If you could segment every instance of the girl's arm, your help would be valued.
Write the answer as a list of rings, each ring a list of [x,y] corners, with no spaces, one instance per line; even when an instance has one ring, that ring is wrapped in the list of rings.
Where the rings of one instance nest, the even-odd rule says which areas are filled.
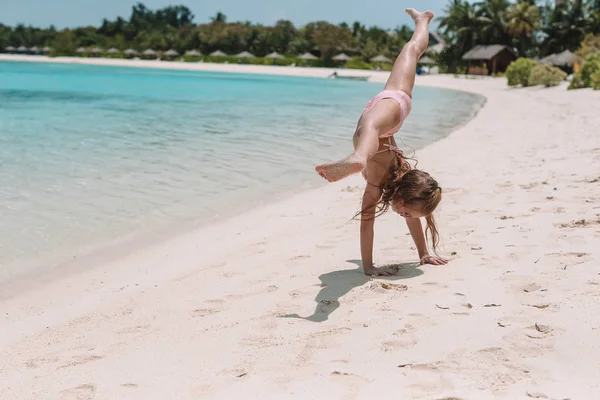
[[[395,275],[397,271],[387,268],[375,268],[373,264],[374,223],[376,210],[376,206],[381,196],[381,188],[368,184],[363,195],[361,210],[362,210],[361,217],[360,236],[361,254],[363,270],[366,275],[379,275],[384,276]]]
[[[420,218],[406,218],[406,223],[409,229],[410,233],[417,248],[418,253],[421,264],[425,264],[442,265],[447,264],[448,260],[444,259],[440,257],[434,256],[429,255],[425,237],[422,225]]]
[[[428,251],[426,241],[423,230],[422,224],[420,218],[406,218],[406,223],[408,227],[409,231],[417,249],[420,260],[425,256],[428,255]]]

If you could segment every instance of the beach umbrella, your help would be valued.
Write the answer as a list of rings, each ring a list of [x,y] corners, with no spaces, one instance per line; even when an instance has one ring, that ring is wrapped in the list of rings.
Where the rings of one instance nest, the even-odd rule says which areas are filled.
[[[189,50],[184,54],[187,56],[193,56],[195,57],[203,55],[198,51],[196,50]]]
[[[335,61],[346,61],[351,60],[351,57],[350,57],[344,53],[341,53],[331,58]]]
[[[305,53],[297,57],[300,59],[305,60],[317,60],[318,58],[312,54],[308,52]]]
[[[179,55],[179,54],[176,50],[172,49],[170,49],[163,54],[170,57],[175,57]]]
[[[98,47],[95,47],[91,49],[91,52],[95,54],[99,54],[103,53],[104,50]]]
[[[112,54],[116,54],[120,53],[120,50],[117,49],[113,47],[114,48],[109,48],[107,51],[107,53]]]
[[[24,46],[19,46],[16,50],[18,51],[16,52],[21,52],[23,53],[28,51],[28,49]]]
[[[236,55],[236,57],[243,58],[255,58],[255,57],[252,53],[245,51],[242,52]]]
[[[40,51],[40,49],[36,46],[34,46],[30,48],[29,51],[33,53],[39,53]]]
[[[130,48],[124,51],[124,54],[129,56],[132,55],[136,55],[139,53],[135,50]]]
[[[44,53],[50,53],[52,50],[53,49],[48,46],[47,46],[43,48],[42,51]]]
[[[273,52],[265,56],[265,58],[272,59],[282,59],[286,58],[282,55],[276,52]]]
[[[433,65],[437,63],[434,60],[427,56],[423,56],[425,57],[420,58],[418,62],[420,64],[424,64]]]
[[[87,49],[83,47],[78,47],[80,48],[77,48],[76,52],[79,53],[86,53],[87,51]]]
[[[383,55],[379,55],[370,59],[371,62],[379,62],[392,63],[392,60],[389,58]]]
[[[5,51],[10,52],[14,52],[16,50],[15,47],[11,46],[9,46],[5,48]]]
[[[215,52],[210,53],[210,56],[215,57],[226,57],[227,55],[227,54],[219,50],[213,51]]]
[[[152,49],[148,49],[142,52],[142,54],[146,56],[154,56],[158,53]]]

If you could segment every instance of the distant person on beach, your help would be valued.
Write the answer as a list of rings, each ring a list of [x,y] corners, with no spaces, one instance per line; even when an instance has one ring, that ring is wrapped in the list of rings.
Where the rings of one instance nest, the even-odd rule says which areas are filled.
[[[339,161],[317,166],[316,170],[322,177],[330,182],[335,182],[356,173],[361,173],[367,182],[362,201],[360,238],[363,269],[365,274],[384,276],[395,275],[396,271],[389,268],[374,268],[372,257],[374,234],[374,218],[390,209],[404,217],[419,254],[421,264],[443,265],[447,263],[446,259],[429,254],[426,239],[430,234],[434,255],[438,244],[438,233],[432,213],[441,201],[442,190],[437,181],[427,173],[412,167],[406,160],[403,153],[397,146],[393,136],[400,128],[411,110],[413,85],[415,81],[417,62],[427,48],[429,40],[429,24],[434,16],[431,11],[419,12],[412,8],[405,9],[415,22],[416,28],[410,41],[405,45],[397,59],[383,91],[377,95],[368,103],[359,120],[353,139],[355,152]],[[427,227],[424,234],[420,217],[426,218]]]

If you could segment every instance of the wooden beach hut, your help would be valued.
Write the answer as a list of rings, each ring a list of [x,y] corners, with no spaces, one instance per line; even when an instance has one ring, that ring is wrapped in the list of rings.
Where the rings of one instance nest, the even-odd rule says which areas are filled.
[[[509,64],[517,58],[517,57],[513,49],[505,45],[478,45],[463,55],[462,59],[468,61],[467,73],[469,74],[488,75],[506,71]]]

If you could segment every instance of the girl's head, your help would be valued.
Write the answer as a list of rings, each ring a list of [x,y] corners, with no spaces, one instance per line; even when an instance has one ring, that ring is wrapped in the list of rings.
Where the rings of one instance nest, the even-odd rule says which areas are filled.
[[[379,215],[391,208],[395,212],[406,218],[418,218],[425,217],[427,225],[425,232],[427,238],[431,235],[431,241],[435,252],[439,241],[439,237],[434,218],[433,213],[442,199],[442,190],[437,181],[427,173],[421,170],[411,168],[409,164],[399,156],[392,164],[388,174],[382,185],[382,195],[379,205]]]

